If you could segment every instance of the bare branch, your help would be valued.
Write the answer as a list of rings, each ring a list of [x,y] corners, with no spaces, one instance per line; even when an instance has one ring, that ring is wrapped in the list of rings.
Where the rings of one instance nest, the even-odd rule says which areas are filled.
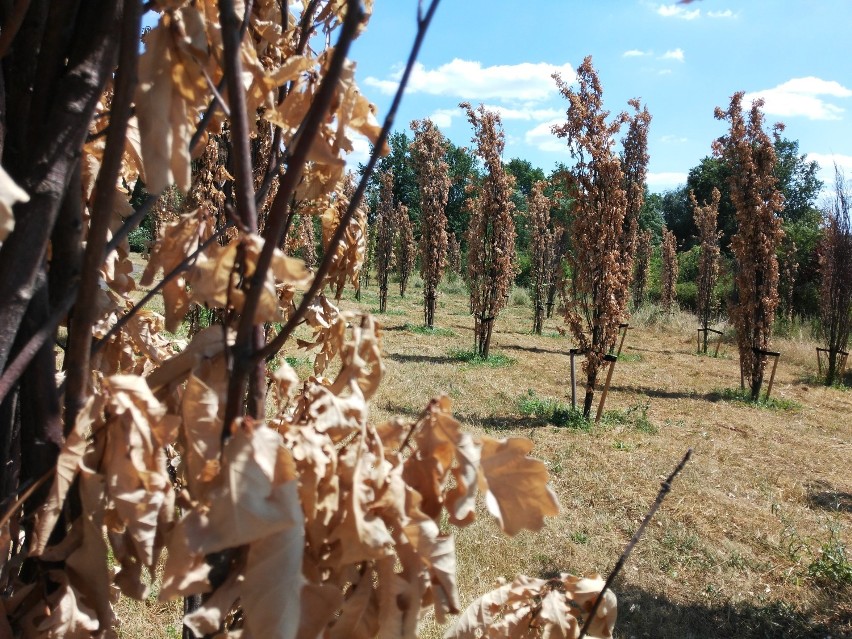
[[[595,616],[605,593],[609,589],[641,537],[647,525],[661,505],[665,498],[671,490],[671,483],[682,470],[691,457],[693,450],[689,448],[682,459],[673,471],[662,484],[657,496],[644,518],[642,522],[625,548],[607,579],[585,621],[579,637],[581,639],[585,637],[589,625]]]

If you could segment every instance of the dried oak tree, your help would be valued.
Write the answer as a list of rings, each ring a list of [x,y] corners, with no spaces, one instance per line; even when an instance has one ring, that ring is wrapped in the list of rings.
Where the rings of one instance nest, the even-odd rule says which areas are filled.
[[[534,184],[528,203],[528,212],[529,222],[532,231],[531,235],[530,250],[532,263],[531,274],[533,298],[533,332],[540,335],[546,310],[547,294],[552,284],[555,273],[553,267],[557,247],[561,234],[561,229],[552,228],[550,213],[552,202],[545,194],[545,188],[548,184],[544,181],[538,181]]]
[[[461,247],[459,241],[454,233],[448,233],[447,254],[447,267],[450,273],[457,275],[462,275],[462,264]]]
[[[743,92],[733,94],[728,110],[715,109],[715,118],[729,122],[729,133],[713,142],[714,154],[725,162],[730,170],[729,184],[731,199],[736,212],[737,231],[730,244],[736,261],[735,280],[738,298],[729,311],[737,332],[742,384],[748,383],[752,399],[758,398],[763,379],[766,357],[760,353],[769,349],[775,312],[779,302],[777,250],[783,236],[779,212],[783,209],[783,196],[778,189],[775,175],[776,155],[772,139],[763,129],[762,100],[754,100],[746,118],[742,105]],[[784,126],[775,124],[774,133],[780,131]]]
[[[381,127],[355,81],[349,46],[366,26],[373,3],[353,0],[144,2],[135,0],[6,3],[2,9],[0,123],[0,495],[4,516],[0,522],[0,626],[4,637],[110,637],[121,632],[113,607],[117,592],[139,600],[185,598],[184,636],[251,636],[277,639],[389,635],[414,638],[421,609],[433,608],[439,622],[459,610],[454,539],[447,524],[468,525],[481,487],[502,531],[538,529],[558,508],[543,464],[529,457],[531,441],[466,435],[450,414],[448,398],[433,399],[416,419],[371,424],[367,407],[383,376],[378,326],[370,316],[341,311],[329,297],[357,277],[364,257],[364,189],[380,152],[374,152],[357,187],[345,175],[344,155],[363,134],[381,151],[437,1],[418,7],[416,39],[388,116]],[[227,189],[165,223],[140,282],[152,291],[137,301],[126,239],[168,188],[185,195],[193,186],[192,160],[216,135],[227,148]],[[590,592],[601,592],[603,580],[567,581],[549,615],[530,614],[532,627],[576,629]],[[298,214],[321,216],[324,251],[314,273],[281,249]],[[192,303],[220,310],[223,321],[184,340],[175,337]],[[314,352],[314,376],[303,379],[285,362],[274,362],[285,343]],[[607,602],[598,633],[610,637],[615,602]],[[140,44],[142,11],[155,12],[156,24]],[[149,195],[133,209],[129,195],[141,180]],[[165,317],[145,306],[158,293],[164,299]],[[520,597],[532,605],[543,589],[534,587]],[[464,618],[481,635],[489,624]],[[61,332],[65,349],[54,349]]]
[[[619,240],[622,233],[627,202],[621,161],[613,152],[614,138],[628,118],[623,112],[608,122],[609,112],[603,108],[601,85],[590,57],[586,57],[577,70],[577,90],[555,73],[554,78],[560,92],[569,102],[566,123],[552,127],[552,131],[557,137],[566,139],[574,162],[568,182],[570,196],[574,199],[573,222],[570,229],[572,250],[568,256],[572,282],[566,287],[565,317],[574,338],[585,355],[586,386],[583,413],[587,418],[590,414],[599,370],[604,358],[613,348],[626,306],[630,279],[621,266],[623,257]]]
[[[626,208],[619,241],[622,258],[619,264],[623,272],[623,276],[629,283],[634,273],[634,263],[637,251],[637,240],[639,228],[639,216],[643,203],[649,157],[647,150],[649,126],[652,118],[646,107],[640,108],[640,101],[634,98],[627,102],[635,111],[627,122],[628,130],[622,142],[623,148],[621,156],[624,184],[623,188],[626,196]],[[626,289],[625,294],[630,294]]]
[[[375,260],[379,293],[379,313],[386,313],[388,284],[389,276],[395,260],[394,249],[396,208],[393,201],[393,173],[387,170],[380,177],[379,197],[374,226],[375,230]]]
[[[662,233],[661,254],[661,260],[662,264],[661,273],[661,305],[666,314],[670,314],[676,301],[676,289],[679,271],[679,266],[677,256],[677,249],[676,238],[674,233],[664,228]]]
[[[828,353],[825,383],[831,385],[836,381],[840,369],[838,365],[847,347],[852,321],[852,195],[847,184],[840,171],[835,166],[835,191],[831,209],[825,214],[823,236],[819,248],[819,259],[821,279],[820,294],[820,309],[821,331],[825,340]]]
[[[700,325],[703,330],[702,352],[706,354],[708,343],[708,331],[717,302],[714,292],[719,272],[719,259],[720,255],[719,240],[722,234],[717,227],[718,209],[721,196],[720,191],[714,187],[711,201],[701,206],[690,189],[689,196],[693,209],[693,216],[700,244],[698,265],[696,310]]]
[[[445,159],[447,143],[437,127],[428,119],[411,121],[411,128],[414,132],[414,139],[410,147],[420,193],[421,207],[421,273],[423,280],[424,302],[424,322],[427,327],[433,328],[437,289],[441,279],[446,261],[448,248],[446,207],[450,185],[449,167]]]
[[[475,321],[474,330],[476,354],[487,360],[495,318],[506,305],[515,272],[515,231],[513,217],[515,208],[511,199],[513,180],[503,166],[502,155],[505,143],[499,114],[487,110],[481,105],[475,110],[466,102],[460,104],[473,128],[476,153],[485,166],[485,173],[478,184],[474,185],[474,196],[468,201],[470,220],[466,239],[468,248],[467,270],[470,293],[470,309]]]
[[[414,237],[414,226],[409,216],[408,207],[403,204],[399,204],[397,210],[396,217],[398,229],[397,237],[396,260],[400,291],[400,297],[404,298],[410,276],[415,267],[417,254],[417,244]]]
[[[637,237],[632,288],[633,308],[638,309],[644,302],[645,294],[647,286],[650,263],[653,248],[651,243],[652,237],[651,231],[646,229],[637,233]]]

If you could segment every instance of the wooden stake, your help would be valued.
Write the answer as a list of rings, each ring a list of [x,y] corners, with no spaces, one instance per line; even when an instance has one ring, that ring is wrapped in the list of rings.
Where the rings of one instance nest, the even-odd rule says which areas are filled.
[[[617,356],[613,355],[606,355],[604,361],[610,362],[610,364],[604,388],[601,397],[595,419],[595,423],[599,422],[602,415],[603,409],[610,384]]]
[[[618,349],[616,353],[616,357],[620,356],[624,342],[626,337],[627,331],[629,328],[629,323],[623,323],[619,325],[619,328],[622,332],[621,338]]]
[[[570,367],[571,389],[571,398],[572,410],[576,410],[576,387],[575,364],[575,356],[580,352],[579,349],[572,348],[569,352],[570,358]]]

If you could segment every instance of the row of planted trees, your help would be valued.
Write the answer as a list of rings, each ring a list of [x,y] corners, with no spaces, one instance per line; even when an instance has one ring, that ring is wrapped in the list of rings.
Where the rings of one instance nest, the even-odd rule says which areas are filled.
[[[587,393],[583,410],[589,416],[600,364],[614,347],[619,325],[626,320],[630,298],[637,308],[646,296],[652,247],[650,230],[638,228],[643,202],[650,114],[635,100],[629,101],[634,113],[611,116],[603,107],[602,88],[589,58],[578,69],[576,88],[554,78],[569,104],[566,122],[552,131],[567,142],[575,163],[550,181],[536,181],[524,202],[531,260],[530,277],[534,332],[541,332],[544,317],[552,311],[554,293],[560,290],[564,317],[575,340],[586,357]],[[779,295],[779,255],[783,234],[779,215],[784,201],[777,187],[775,146],[765,130],[759,101],[744,114],[741,94],[736,94],[727,110],[717,110],[716,116],[729,122],[730,132],[714,143],[714,152],[729,168],[730,181],[723,185],[735,204],[737,227],[732,240],[736,295],[728,301],[728,312],[736,327],[743,383],[756,399],[761,387]],[[512,178],[502,160],[503,143],[498,115],[462,104],[474,129],[475,154],[484,166],[480,176],[468,184],[467,277],[477,354],[488,357],[494,321],[506,303],[513,278],[517,273],[515,220],[518,214],[512,196]],[[445,232],[446,218],[438,214],[450,185],[442,158],[447,144],[429,120],[411,123],[416,135],[412,147],[422,201],[420,259],[424,282],[424,318],[427,326],[433,326],[435,293],[448,252],[445,245],[455,245],[455,235]],[[835,208],[828,215],[820,253],[823,286],[822,305],[827,346],[827,381],[835,379],[848,337],[848,300],[843,312],[844,286],[842,253],[844,242],[845,198],[840,180]],[[713,321],[720,309],[717,290],[720,268],[719,189],[713,189],[710,200],[701,203],[690,193],[698,244],[695,309],[699,320],[700,350],[706,352]],[[676,235],[664,227],[660,247],[662,308],[669,313],[676,303],[678,256]],[[627,129],[619,156],[613,153],[614,138],[626,123]],[[569,202],[567,223],[556,218],[565,201]]]

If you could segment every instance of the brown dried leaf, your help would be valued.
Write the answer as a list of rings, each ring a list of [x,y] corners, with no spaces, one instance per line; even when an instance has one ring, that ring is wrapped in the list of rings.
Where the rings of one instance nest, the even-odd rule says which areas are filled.
[[[64,443],[56,463],[56,473],[49,493],[36,515],[36,523],[34,527],[34,537],[30,554],[37,557],[44,551],[51,533],[61,512],[67,493],[79,470],[79,464],[87,448],[87,439],[90,435],[94,424],[102,422],[102,413],[105,402],[103,395],[94,395],[89,397],[86,403],[79,413],[74,427]]]
[[[545,465],[540,461],[527,456],[534,444],[526,438],[513,438],[498,440],[482,435],[481,476],[486,494],[486,505],[505,533],[513,535],[523,529],[538,531],[544,524],[544,516],[556,516],[559,510],[556,496],[547,485],[549,479]]]
[[[212,222],[208,215],[200,209],[181,216],[174,222],[167,225],[157,243],[152,248],[148,263],[140,279],[140,287],[151,286],[158,271],[162,270],[164,274],[170,272],[176,267],[190,254],[196,250],[200,242],[209,237]],[[183,276],[178,276],[165,285],[163,292],[166,321],[166,329],[171,332],[176,332],[189,307],[189,296],[186,290],[186,282]]]

